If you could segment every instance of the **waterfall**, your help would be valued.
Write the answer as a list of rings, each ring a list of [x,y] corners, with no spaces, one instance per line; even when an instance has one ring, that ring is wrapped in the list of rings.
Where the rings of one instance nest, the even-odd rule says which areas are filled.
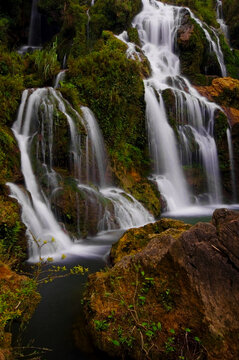
[[[29,31],[28,42],[28,46],[34,47],[38,47],[41,46],[41,16],[38,11],[37,6],[38,0],[33,0],[32,3],[31,15]]]
[[[12,129],[17,140],[21,155],[21,169],[24,177],[26,190],[14,184],[8,183],[12,193],[12,197],[16,198],[22,207],[22,214],[23,221],[26,225],[28,230],[28,234],[32,240],[29,257],[37,258],[39,254],[39,250],[41,247],[41,256],[47,256],[53,253],[66,250],[71,244],[70,238],[64,232],[56,220],[52,212],[48,201],[38,185],[36,177],[33,170],[31,162],[30,147],[35,136],[36,124],[34,121],[37,117],[37,112],[42,98],[44,98],[48,89],[37,89],[36,91],[26,90],[23,92],[21,104],[18,113],[18,117],[14,124]]]
[[[132,26],[137,28],[144,55],[148,58],[151,68],[151,77],[144,81],[145,87],[146,115],[149,140],[149,146],[153,162],[153,177],[167,203],[168,211],[174,211],[185,209],[193,204],[193,198],[198,203],[203,194],[195,194],[194,189],[190,188],[186,181],[182,166],[192,166],[193,162],[202,168],[202,172],[205,176],[206,192],[209,204],[217,204],[221,202],[222,196],[217,150],[213,134],[215,110],[220,108],[215,104],[210,102],[199,94],[192,86],[189,81],[180,74],[180,61],[175,52],[175,40],[185,8],[167,5],[155,0],[143,0],[143,8],[133,21]],[[168,118],[165,107],[163,95],[167,88],[175,97],[175,111],[176,137]],[[214,41],[205,27],[188,9],[191,16],[202,28],[211,46],[217,57],[223,75],[225,75],[225,67],[219,42]],[[122,40],[127,43],[127,38],[121,35]],[[192,147],[195,151],[190,154]]]
[[[216,42],[213,40],[209,32],[206,28],[205,24],[202,23],[193,13],[189,8],[185,8],[189,11],[190,15],[202,29],[210,46],[211,49],[215,54],[217,58],[218,62],[220,66],[222,77],[223,77],[227,76],[227,72],[226,67],[224,61],[224,57],[221,49],[220,42],[219,38],[215,30],[211,27],[210,29],[213,33],[215,38],[216,38]]]
[[[92,112],[89,108],[85,107],[81,107],[81,109],[85,123],[85,125],[88,131],[89,140],[88,141],[88,149],[91,145],[91,151],[93,156],[96,160],[96,165],[98,169],[99,179],[98,184],[99,182],[100,187],[105,187],[106,183],[107,165],[108,162],[107,159],[106,149],[105,149],[103,137],[101,133],[97,122]],[[91,168],[92,173],[95,173],[97,169],[94,167]],[[96,179],[96,173],[94,175],[91,180]],[[89,143],[90,140],[90,145]]]
[[[231,131],[229,127],[227,130],[227,138],[229,154],[230,167],[231,177],[232,190],[233,198],[232,197],[233,202],[236,202],[237,198],[236,182],[235,175],[234,157],[234,154],[232,140]]]
[[[66,70],[63,70],[59,72],[56,77],[54,85],[54,89],[56,89],[60,86],[60,82],[63,81],[64,81],[66,72]]]
[[[22,219],[27,228],[27,234],[30,243],[29,256],[31,260],[39,260],[39,255],[45,257],[67,252],[72,248],[75,240],[67,231],[60,212],[56,205],[64,192],[64,172],[67,170],[67,176],[71,177],[75,194],[71,206],[75,213],[75,232],[81,237],[81,224],[94,220],[96,228],[94,232],[105,230],[127,228],[134,226],[140,226],[153,221],[154,219],[137,200],[120,189],[112,187],[110,183],[110,177],[107,173],[108,161],[103,139],[96,119],[90,109],[86,107],[81,107],[81,115],[62,97],[61,93],[52,88],[43,88],[41,89],[28,89],[23,92],[17,118],[12,129],[17,140],[21,155],[21,168],[25,183],[25,187],[11,183],[7,184],[11,191],[11,196],[17,199],[22,208]],[[58,133],[62,127],[68,129],[69,138],[62,139]],[[65,166],[65,159],[69,159],[70,168],[58,170],[59,166]],[[57,143],[62,140],[69,145],[61,145],[59,149]],[[59,165],[58,155],[62,157],[63,165]]]
[[[219,23],[220,27],[220,28],[228,41],[229,41],[229,34],[228,27],[225,23],[223,18],[222,1],[223,0],[216,0],[216,6],[217,22]]]

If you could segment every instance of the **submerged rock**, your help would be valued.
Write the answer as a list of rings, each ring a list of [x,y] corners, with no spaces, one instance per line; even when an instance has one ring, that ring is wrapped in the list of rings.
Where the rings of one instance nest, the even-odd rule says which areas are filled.
[[[219,209],[214,212],[211,223],[199,223],[191,227],[181,222],[165,219],[138,229],[129,230],[112,249],[111,256],[115,263],[114,267],[90,276],[85,298],[85,310],[89,331],[97,347],[114,357],[140,359],[236,359],[239,355],[238,337],[239,325],[239,311],[238,307],[239,287],[239,213],[225,209]]]

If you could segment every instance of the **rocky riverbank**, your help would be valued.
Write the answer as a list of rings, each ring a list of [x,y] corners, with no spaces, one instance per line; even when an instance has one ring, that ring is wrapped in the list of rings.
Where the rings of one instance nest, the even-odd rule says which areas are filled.
[[[219,209],[214,212],[211,223],[201,223],[191,226],[178,221],[163,219],[139,229],[129,230],[111,250],[111,258],[114,266],[90,276],[84,300],[89,332],[96,346],[115,358],[150,359],[236,359],[239,355],[238,339],[239,321],[238,301],[239,291],[239,213],[225,209]]]

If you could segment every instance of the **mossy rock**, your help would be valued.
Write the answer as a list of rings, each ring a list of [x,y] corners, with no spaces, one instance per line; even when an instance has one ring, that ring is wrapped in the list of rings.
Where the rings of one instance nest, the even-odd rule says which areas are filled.
[[[158,234],[153,234],[151,240],[146,245],[142,244],[142,249],[122,258],[113,266],[90,276],[84,298],[84,306],[87,323],[87,328],[97,348],[116,358],[144,359],[147,352],[147,359],[175,360],[182,357],[186,358],[195,352],[199,359],[216,358],[222,360],[231,360],[239,354],[239,348],[234,336],[239,327],[238,317],[234,317],[238,311],[235,300],[238,295],[238,270],[229,263],[225,253],[232,260],[238,262],[233,254],[238,251],[237,237],[239,226],[239,214],[222,208],[214,212],[212,224],[206,223],[199,223],[187,230],[171,228]],[[230,317],[230,325],[227,321]]]
[[[237,0],[225,0],[222,2],[223,8],[223,12],[226,23],[228,25],[231,45],[235,48],[239,49],[239,41],[238,37],[239,25],[239,5]]]
[[[148,243],[151,239],[166,231],[167,231],[167,234],[177,238],[182,232],[190,228],[192,226],[181,221],[171,219],[164,218],[154,223],[148,224],[143,227],[129,230],[113,245],[110,254],[110,258],[113,264],[114,264],[121,260],[124,256],[129,255],[133,255],[138,252],[142,250]]]
[[[98,43],[98,47],[88,55],[76,59],[70,58],[68,62],[69,67],[68,80],[76,89],[78,93],[79,102],[91,108],[97,119],[105,140],[108,152],[110,156],[114,157],[118,156],[125,167],[129,169],[136,163],[145,158],[145,149],[147,145],[147,140],[145,130],[145,121],[144,112],[145,108],[144,95],[144,86],[141,77],[142,63],[132,60],[126,58],[126,45],[119,40],[115,38],[113,34],[105,31],[102,35],[102,39]]]

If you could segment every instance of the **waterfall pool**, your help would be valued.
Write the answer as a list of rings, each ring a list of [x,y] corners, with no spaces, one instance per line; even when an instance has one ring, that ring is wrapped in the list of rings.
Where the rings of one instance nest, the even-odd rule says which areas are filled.
[[[85,240],[81,245],[84,250],[83,256],[72,254],[68,254],[65,259],[53,264],[70,268],[79,264],[90,270],[86,275],[75,275],[57,279],[49,283],[40,286],[39,290],[42,298],[32,318],[24,331],[21,335],[21,346],[28,346],[51,349],[43,354],[42,360],[94,360],[107,359],[105,354],[101,354],[95,350],[90,342],[84,329],[82,297],[88,274],[98,271],[104,267],[107,263],[107,256],[109,252],[111,244],[118,240],[124,231],[111,231]],[[75,344],[74,338],[77,338],[77,343],[81,343],[82,350],[77,348]],[[76,324],[81,329],[77,337],[75,329]],[[93,245],[94,253],[90,253]],[[98,248],[98,253],[96,254],[95,248]],[[89,250],[87,255],[87,247]]]
[[[36,310],[21,337],[21,346],[32,346],[42,348],[47,348],[51,350],[46,352],[42,358],[45,360],[95,360],[108,359],[106,355],[98,352],[94,347],[87,335],[85,329],[85,324],[83,318],[83,311],[82,298],[88,274],[98,271],[107,265],[107,260],[111,245],[119,239],[125,231],[122,230],[103,232],[97,236],[89,238],[81,242],[82,251],[82,255],[79,255],[78,248],[76,253],[70,252],[63,261],[58,261],[53,265],[65,266],[69,268],[79,264],[90,269],[86,275],[76,275],[58,279],[39,287],[42,298]],[[210,222],[213,208],[198,212],[195,207],[193,212],[184,213],[172,214],[163,213],[163,217],[170,217],[181,220],[187,223]],[[239,204],[229,208],[239,211]],[[75,346],[75,340],[77,341],[79,348]],[[80,331],[76,331],[76,324]]]

